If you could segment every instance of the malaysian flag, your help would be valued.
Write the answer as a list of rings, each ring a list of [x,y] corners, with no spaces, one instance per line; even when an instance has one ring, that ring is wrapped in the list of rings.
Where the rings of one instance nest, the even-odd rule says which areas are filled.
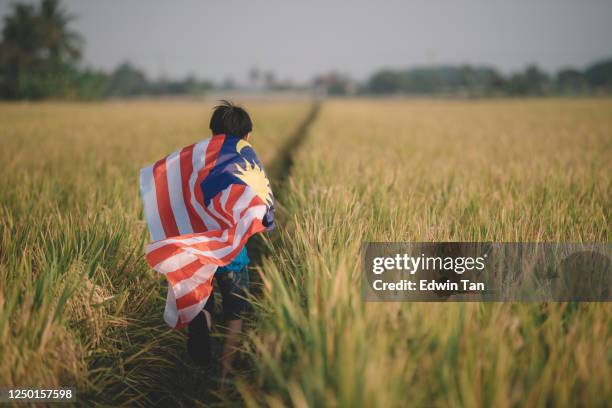
[[[274,227],[274,214],[273,197],[268,179],[262,166],[250,144],[241,138],[227,135],[217,135],[179,150],[140,171],[140,189],[152,242],[146,246],[146,259],[153,269],[165,276],[168,282],[168,290],[164,318],[168,325],[175,328],[185,327],[202,310],[212,291],[212,282],[216,269],[231,262],[244,246],[251,235]]]

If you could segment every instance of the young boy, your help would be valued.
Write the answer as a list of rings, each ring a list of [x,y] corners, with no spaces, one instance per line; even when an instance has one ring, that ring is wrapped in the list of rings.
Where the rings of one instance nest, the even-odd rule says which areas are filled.
[[[246,299],[249,283],[248,265],[250,261],[245,245],[230,263],[217,269],[214,278],[222,297],[222,316],[227,326],[227,331],[221,358],[222,368],[222,382],[226,377],[231,367],[238,340],[243,324],[242,315],[250,309],[249,303]],[[226,135],[226,137],[238,137],[245,142],[238,141],[237,145],[248,141],[252,128],[252,122],[250,117],[244,109],[224,100],[221,105],[216,107],[210,121],[210,129],[213,135]],[[214,290],[210,296],[202,312],[189,324],[187,345],[190,356],[200,364],[206,364],[210,362],[211,356],[210,332],[214,313]],[[273,229],[273,220],[266,226],[266,230]],[[202,186],[203,191],[206,186]]]

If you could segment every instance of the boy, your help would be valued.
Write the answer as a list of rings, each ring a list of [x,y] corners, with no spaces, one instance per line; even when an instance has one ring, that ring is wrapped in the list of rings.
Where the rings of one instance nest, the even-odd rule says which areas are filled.
[[[250,306],[246,299],[249,283],[248,265],[250,261],[245,245],[237,254],[229,264],[217,268],[214,277],[222,296],[222,310],[223,319],[227,325],[227,331],[221,358],[222,368],[222,381],[225,380],[231,367],[239,336],[242,330],[243,322],[242,315],[249,310]],[[244,109],[227,101],[223,101],[220,105],[215,107],[210,123],[210,129],[213,135],[223,135],[227,138],[240,138],[233,146],[249,146],[249,150],[243,150],[239,147],[235,148],[248,159],[250,153],[254,157],[254,153],[247,142],[252,130],[252,122],[250,117]],[[200,364],[208,364],[211,359],[210,329],[211,331],[214,305],[214,290],[210,295],[203,310],[189,323],[187,347],[190,356]],[[273,228],[273,213],[269,212],[263,220],[267,231]],[[208,188],[205,180],[201,186],[204,196],[216,187]],[[225,156],[221,154],[217,161],[223,161]],[[267,191],[268,195],[271,199],[271,191]],[[219,179],[214,181],[219,184]]]

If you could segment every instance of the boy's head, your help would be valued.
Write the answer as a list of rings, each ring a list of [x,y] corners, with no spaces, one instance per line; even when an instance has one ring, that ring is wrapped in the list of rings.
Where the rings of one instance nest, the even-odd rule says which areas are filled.
[[[220,104],[215,107],[210,122],[210,128],[213,134],[213,135],[222,134],[231,135],[243,138],[247,137],[252,130],[252,122],[248,113],[242,108],[226,100],[222,100]]]

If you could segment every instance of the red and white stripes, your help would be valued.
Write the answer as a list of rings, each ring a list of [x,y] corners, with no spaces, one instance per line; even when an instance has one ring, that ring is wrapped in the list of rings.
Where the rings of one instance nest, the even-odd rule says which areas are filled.
[[[155,241],[169,237],[220,228],[219,224],[204,207],[204,201],[201,189],[197,188],[214,166],[225,137],[221,134],[184,148],[171,154],[152,165],[142,169],[140,173],[140,184],[145,214],[152,240]]]
[[[164,318],[171,327],[180,328],[188,324],[204,306],[212,290],[212,279],[218,266],[227,264],[235,257],[251,235],[265,230],[262,222],[268,207],[247,184],[232,184],[218,194],[205,205],[200,185],[214,167],[225,136],[219,135],[175,152],[140,171],[140,185],[145,214],[153,242],[146,247],[146,259],[153,268],[166,276],[169,285]]]
[[[228,264],[246,243],[250,236],[265,229],[261,221],[267,210],[266,205],[255,195],[250,187],[242,185],[232,185],[226,190],[229,197],[237,190],[244,190],[236,199],[232,209],[229,199],[220,209],[223,215],[234,214],[238,216],[236,223],[229,228],[169,238],[149,244],[146,249],[146,258],[155,270],[165,275],[169,285],[168,295],[164,317],[169,326],[180,328],[188,324],[203,307],[212,289],[212,279],[218,266]],[[211,201],[221,202],[221,194]]]

